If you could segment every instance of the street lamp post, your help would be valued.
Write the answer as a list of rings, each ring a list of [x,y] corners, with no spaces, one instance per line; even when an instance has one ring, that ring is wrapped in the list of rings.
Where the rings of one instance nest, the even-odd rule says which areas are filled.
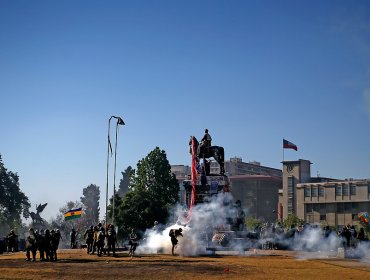
[[[108,132],[107,157],[107,161],[106,168],[107,166],[106,175],[106,197],[105,218],[105,223],[107,226],[108,217],[107,210],[108,202],[108,198],[109,178],[109,150],[110,150],[112,154],[112,149],[110,139],[110,122],[112,118],[118,119],[117,120],[116,126],[115,145],[115,153],[114,174],[114,183],[113,198],[113,202],[112,225],[114,222],[114,206],[115,186],[116,165],[116,157],[117,143],[118,125],[126,125],[121,117],[112,116],[109,118],[108,125]]]
[[[114,171],[114,182],[113,195],[112,208],[113,206],[112,218],[112,223],[114,226],[115,212],[115,196],[116,190],[115,186],[116,182],[116,164],[117,148],[117,144],[118,126],[121,125],[125,125],[124,121],[120,117],[116,117],[117,119],[116,127],[115,142],[115,154]]]

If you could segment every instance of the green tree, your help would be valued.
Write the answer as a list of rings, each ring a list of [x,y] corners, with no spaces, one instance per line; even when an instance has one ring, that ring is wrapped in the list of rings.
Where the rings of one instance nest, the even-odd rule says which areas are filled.
[[[84,219],[87,223],[91,225],[93,224],[97,224],[99,220],[100,208],[99,209],[100,192],[100,188],[94,184],[90,184],[89,186],[83,189],[83,197],[80,198],[81,202],[84,206],[83,208],[84,210],[84,215],[85,215]]]
[[[8,232],[12,228],[17,229],[22,227],[22,222],[21,217],[22,213],[25,218],[28,218],[30,205],[28,198],[20,189],[19,178],[17,174],[10,171],[7,171],[0,155],[0,226],[1,224],[0,230],[1,230],[0,234],[3,235]]]
[[[252,231],[256,229],[257,227],[261,227],[263,223],[261,220],[254,218],[250,216],[245,219],[245,223],[248,230]]]
[[[121,197],[123,197],[130,189],[133,184],[133,179],[135,174],[135,170],[130,166],[128,166],[126,170],[123,172],[121,172],[122,176],[123,176],[121,180],[120,181],[119,188],[117,192],[117,194]]]
[[[293,214],[289,214],[287,218],[283,221],[284,228],[289,229],[293,226],[297,226],[302,225],[304,224],[304,220],[298,218],[298,216],[296,214],[292,213]]]
[[[115,201],[119,206],[115,215],[116,223],[124,235],[128,233],[132,227],[140,230],[144,230],[153,226],[154,221],[165,222],[168,216],[170,208],[178,201],[179,186],[176,177],[171,171],[171,167],[169,163],[165,152],[157,147],[144,158],[138,162],[136,172],[131,189],[123,198],[120,202]],[[109,214],[111,217],[111,210]]]

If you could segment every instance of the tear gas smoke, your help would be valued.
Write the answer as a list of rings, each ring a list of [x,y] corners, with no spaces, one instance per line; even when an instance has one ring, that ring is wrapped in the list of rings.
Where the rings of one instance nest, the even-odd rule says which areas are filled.
[[[179,242],[176,248],[176,253],[186,256],[193,256],[207,253],[206,252],[206,247],[210,244],[213,234],[214,229],[219,229],[230,230],[230,223],[237,215],[235,205],[234,207],[233,199],[230,193],[225,193],[212,197],[205,203],[195,205],[192,210],[191,215],[191,220],[187,225],[183,225],[185,212],[181,206],[177,206],[176,213],[179,218],[178,223],[165,227],[160,230],[154,229],[147,230],[144,235],[145,237],[140,245],[137,249],[138,253],[155,253],[160,252],[167,253],[171,252],[172,245],[170,241],[169,232],[172,228],[183,228],[183,237],[179,236]]]
[[[169,235],[170,229],[177,229],[181,227],[183,230],[183,237],[179,236],[179,242],[174,253],[186,256],[193,256],[207,254],[207,247],[215,247],[219,246],[212,242],[212,237],[216,231],[227,231],[232,232],[229,224],[234,224],[237,210],[230,193],[224,193],[210,198],[207,202],[195,205],[192,210],[190,223],[184,225],[186,212],[179,204],[175,210],[175,214],[178,218],[178,222],[173,224],[159,227],[157,226],[146,231],[140,245],[137,249],[137,253],[161,253],[170,254],[172,246]],[[334,232],[323,230],[318,226],[312,226],[307,224],[303,227],[296,229],[285,231],[279,226],[270,224],[264,227],[258,236],[259,238],[258,242],[254,239],[249,238],[246,232],[244,232],[243,238],[236,238],[227,243],[227,250],[241,252],[249,248],[266,248],[266,244],[270,244],[268,249],[287,249],[297,251],[297,258],[304,259],[338,257],[339,248],[343,247],[344,240]],[[361,258],[364,261],[370,261],[370,244],[363,242],[345,250],[345,257]],[[234,241],[239,239],[239,243]]]

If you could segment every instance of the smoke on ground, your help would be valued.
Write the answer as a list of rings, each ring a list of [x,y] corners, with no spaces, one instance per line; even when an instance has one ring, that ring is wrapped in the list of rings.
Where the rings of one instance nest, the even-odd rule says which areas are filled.
[[[237,214],[234,202],[230,193],[225,193],[221,195],[210,197],[208,201],[204,203],[195,205],[192,210],[191,215],[191,221],[186,225],[183,223],[187,220],[185,216],[186,214],[184,210],[181,206],[177,206],[175,213],[179,218],[177,223],[157,228],[153,228],[146,231],[144,235],[145,236],[138,248],[138,253],[155,253],[160,252],[167,253],[171,253],[172,246],[169,235],[170,229],[177,229],[181,227],[183,230],[183,237],[179,236],[179,242],[175,251],[178,255],[191,256],[206,254],[206,249],[210,244],[214,229],[230,230],[229,225],[235,218]]]
[[[221,195],[211,197],[208,202],[195,205],[192,210],[190,223],[185,224],[186,218],[186,212],[182,206],[178,205],[175,210],[175,216],[179,217],[177,223],[173,223],[166,225],[158,225],[146,231],[140,245],[137,249],[137,253],[158,253],[171,254],[171,250],[172,246],[169,234],[170,229],[177,229],[181,227],[183,230],[183,237],[178,237],[179,241],[174,253],[185,256],[195,256],[208,254],[207,248],[214,247],[220,250],[224,249],[220,246],[211,241],[215,231],[232,233],[230,225],[234,223],[237,212],[233,198],[229,192]],[[225,251],[232,251],[243,252],[249,248],[254,249],[254,252],[259,249],[287,249],[296,251],[298,259],[308,259],[338,257],[344,257],[361,259],[363,261],[370,261],[370,245],[366,242],[358,242],[353,239],[348,247],[343,238],[334,231],[325,231],[318,226],[306,224],[302,227],[292,229],[287,231],[270,224],[271,229],[273,228],[269,234],[258,234],[259,240],[257,241],[245,232],[242,234],[239,232],[235,239],[228,242]]]

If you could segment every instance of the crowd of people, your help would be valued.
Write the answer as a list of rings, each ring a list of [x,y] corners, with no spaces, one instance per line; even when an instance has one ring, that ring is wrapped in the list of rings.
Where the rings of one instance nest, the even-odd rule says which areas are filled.
[[[98,256],[101,256],[106,253],[109,257],[111,251],[114,257],[116,256],[116,252],[117,234],[114,225],[108,224],[106,228],[100,223],[95,226],[91,225],[85,232],[83,236],[85,240],[88,254],[93,254],[97,253]],[[105,250],[105,239],[107,242],[107,247]]]
[[[319,233],[319,238],[321,241],[335,236],[338,246],[347,249],[357,248],[360,243],[368,241],[367,235],[362,227],[357,231],[355,226],[348,224],[338,231],[334,230],[328,226],[322,228],[318,225],[303,224],[298,226],[293,226],[287,230],[279,223],[267,223],[255,229],[256,236],[253,236],[262,249],[289,249],[298,250],[315,249],[315,247],[309,248],[305,241],[305,236],[310,235],[314,231]],[[62,237],[59,229],[52,230],[46,229],[36,230],[30,228],[25,241],[26,261],[36,261],[38,251],[40,261],[57,261],[57,251]],[[117,234],[114,225],[110,224],[104,226],[100,223],[95,226],[92,225],[84,231],[83,237],[86,243],[87,254],[97,254],[97,256],[110,255],[116,256]],[[136,249],[139,244],[140,237],[136,230],[132,229],[128,237],[129,241],[129,246],[128,254],[131,259],[134,257]],[[182,228],[174,228],[170,230],[169,235],[172,246],[171,254],[175,256],[175,250],[179,241],[177,237],[183,237]],[[14,252],[18,251],[18,237],[13,229],[6,237],[8,252]],[[77,231],[73,228],[70,234],[70,249],[77,248]],[[156,232],[159,227],[158,222],[155,222],[153,229]],[[321,246],[322,243],[318,243],[312,246]]]
[[[26,261],[36,261],[37,250],[39,253],[39,261],[57,261],[57,251],[61,237],[60,231],[52,229],[53,230],[45,229],[47,230],[41,229],[40,231],[30,228],[28,233],[29,233],[26,239]]]
[[[349,224],[337,231],[336,231],[328,226],[321,228],[320,225],[302,224],[297,226],[293,224],[289,230],[284,229],[280,223],[272,224],[274,223],[267,223],[260,227],[256,228],[257,238],[259,239],[259,243],[262,249],[295,249],[304,250],[308,249],[313,250],[317,248],[314,248],[324,243],[321,243],[329,238],[334,238],[338,241],[336,246],[339,246],[345,249],[355,248],[362,242],[368,241],[367,235],[362,227],[361,227],[357,233],[355,226]],[[307,239],[308,235],[312,235],[315,233],[319,233],[315,237],[317,242],[312,242],[314,239]]]

